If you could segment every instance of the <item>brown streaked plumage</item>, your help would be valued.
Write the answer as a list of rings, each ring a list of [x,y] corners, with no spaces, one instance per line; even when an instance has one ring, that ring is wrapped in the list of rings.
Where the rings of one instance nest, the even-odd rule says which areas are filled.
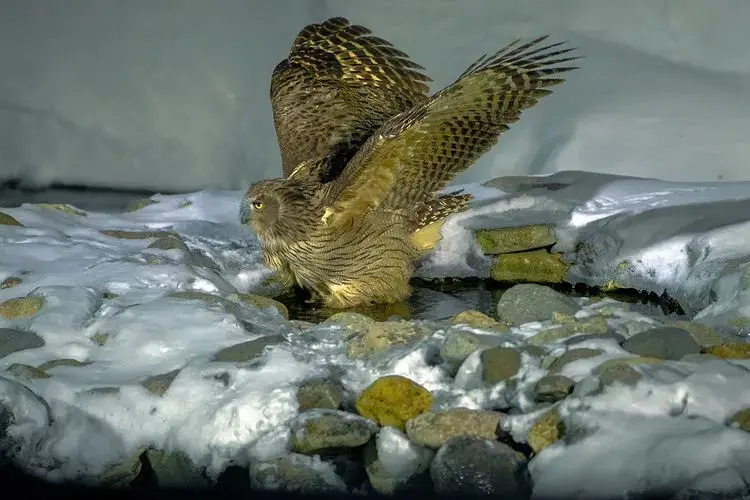
[[[559,49],[560,44],[542,45],[543,37],[522,44],[514,41],[490,57],[484,56],[469,67],[455,82],[424,101],[389,118],[365,140],[336,176],[322,184],[316,170],[326,159],[311,160],[287,178],[263,181],[250,187],[243,201],[243,222],[251,225],[259,236],[267,265],[276,269],[283,282],[309,289],[329,308],[346,308],[375,303],[397,302],[406,298],[410,291],[409,282],[417,260],[432,249],[440,238],[439,228],[446,217],[467,207],[470,196],[457,193],[437,195],[457,174],[468,167],[495,144],[501,134],[541,97],[552,92],[547,88],[564,81],[559,75],[576,67],[563,64],[578,58],[565,55],[573,49]]]
[[[335,177],[366,138],[389,118],[427,100],[429,78],[421,72],[424,68],[408,59],[405,53],[395,48],[388,42],[372,35],[370,30],[362,26],[350,24],[346,18],[336,17],[319,24],[311,24],[302,29],[294,41],[288,57],[276,66],[272,75],[270,93],[275,127],[282,157],[282,170],[285,178],[302,163],[312,161],[317,168],[316,174],[324,181]]]

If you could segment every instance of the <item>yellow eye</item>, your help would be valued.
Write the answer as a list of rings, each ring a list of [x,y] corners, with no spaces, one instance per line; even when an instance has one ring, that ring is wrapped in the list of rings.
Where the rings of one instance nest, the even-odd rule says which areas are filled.
[[[254,201],[253,204],[254,209],[259,210],[260,210],[264,207],[264,203],[260,201]]]

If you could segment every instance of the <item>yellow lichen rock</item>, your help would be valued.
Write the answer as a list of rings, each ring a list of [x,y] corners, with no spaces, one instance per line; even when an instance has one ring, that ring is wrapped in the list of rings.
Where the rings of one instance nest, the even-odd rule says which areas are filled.
[[[711,354],[722,359],[750,359],[750,343],[738,342],[728,343],[719,345],[715,345],[704,348],[704,352]]]
[[[553,408],[538,419],[533,425],[528,435],[528,443],[536,455],[544,449],[563,437],[564,433],[564,427],[557,409]]]
[[[44,298],[37,296],[30,296],[26,297],[20,297],[8,299],[0,303],[0,316],[10,320],[27,318],[32,316],[40,310],[44,303]]]
[[[362,392],[356,402],[356,408],[360,415],[373,420],[382,426],[392,426],[404,432],[406,421],[428,410],[432,403],[432,395],[428,390],[415,382],[405,377],[396,375],[389,375],[376,380]]]

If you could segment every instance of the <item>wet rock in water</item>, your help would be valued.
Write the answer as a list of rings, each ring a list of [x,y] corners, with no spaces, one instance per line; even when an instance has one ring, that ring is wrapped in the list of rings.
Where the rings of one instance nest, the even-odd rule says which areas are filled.
[[[87,213],[68,204],[54,203],[37,203],[36,205],[41,208],[50,210],[54,210],[71,215],[79,216],[83,217],[87,217]]]
[[[430,332],[429,328],[422,325],[401,321],[386,321],[368,325],[365,331],[355,336],[347,341],[347,356],[353,359],[361,359],[372,355],[376,353],[385,351],[394,346],[406,345],[426,338]]]
[[[496,347],[482,351],[481,355],[482,371],[482,379],[486,384],[493,385],[506,380],[516,375],[521,366],[521,355],[519,351],[513,348],[501,347]]]
[[[13,298],[0,302],[0,316],[6,319],[11,320],[28,318],[36,314],[41,309],[44,304],[44,298],[39,296],[27,296],[25,297],[21,297]]]
[[[342,481],[331,468],[322,463],[317,457],[310,457],[293,454],[289,456],[251,464],[249,471],[250,485],[253,490],[260,491],[276,491],[309,494],[332,493],[346,492],[346,487]]]
[[[297,390],[297,399],[300,412],[318,408],[323,409],[339,409],[343,399],[343,386],[339,381],[330,379],[314,379],[303,382]]]
[[[131,203],[126,207],[125,212],[133,212],[141,209],[147,206],[158,203],[151,199],[145,198],[136,200]]]
[[[160,237],[155,240],[148,245],[147,248],[167,251],[172,250],[178,250],[188,255],[190,252],[189,248],[179,234],[171,234],[166,236]]]
[[[604,338],[609,335],[609,326],[606,318],[599,316],[595,316],[590,318],[584,319],[543,330],[529,339],[529,342],[534,345],[540,345],[571,337],[571,341],[587,336],[591,339],[600,334]]]
[[[467,325],[472,327],[492,330],[501,333],[509,331],[509,327],[493,318],[485,314],[475,310],[468,310],[459,313],[450,318],[448,322],[453,325]]]
[[[35,367],[19,363],[14,363],[9,366],[6,371],[20,378],[31,379],[48,378],[51,376],[45,372]]]
[[[529,445],[536,454],[540,453],[543,449],[563,438],[565,434],[565,429],[557,409],[553,408],[541,416],[532,426],[529,432],[527,439]]]
[[[138,240],[163,237],[166,236],[176,236],[177,233],[170,231],[140,231],[118,230],[100,230],[101,233],[110,237],[121,239]]]
[[[572,391],[575,385],[575,381],[567,377],[560,375],[546,375],[538,380],[534,387],[534,401],[541,403],[554,403],[567,397]]]
[[[378,429],[376,424],[370,420],[344,411],[325,409],[315,409],[300,414],[291,422],[292,446],[295,451],[304,454],[317,454],[323,451],[333,450],[343,448],[354,448],[365,445]]]
[[[252,294],[238,293],[236,295],[238,299],[259,309],[265,309],[271,307],[275,308],[285,319],[289,319],[289,313],[287,307],[280,302],[265,296]]]
[[[12,353],[24,350],[43,347],[45,344],[43,339],[33,332],[13,329],[11,328],[0,328],[0,359]]]
[[[519,347],[520,351],[525,353],[532,357],[537,358],[543,358],[546,354],[546,350],[542,347],[535,345],[527,344]]]
[[[389,495],[409,485],[410,480],[428,469],[435,452],[410,441],[406,434],[392,427],[385,427],[380,430],[375,440],[374,451],[368,446],[365,451],[365,458],[366,472],[371,485],[380,494]]]
[[[579,360],[586,359],[600,355],[603,351],[598,349],[582,348],[574,348],[568,350],[559,357],[558,357],[549,365],[548,370],[550,374],[555,374],[561,372],[564,367],[568,364]]]
[[[697,363],[695,364],[703,363],[720,359],[720,358],[714,355],[706,353],[699,354],[689,354],[680,359],[680,361],[684,362]]]
[[[232,311],[236,306],[232,301],[221,296],[215,294],[193,290],[184,290],[168,293],[166,297],[185,300],[198,300],[206,304],[211,305],[217,304],[222,306],[226,311]]]
[[[479,230],[475,233],[475,237],[483,253],[487,255],[492,255],[538,249],[552,245],[557,241],[553,229],[547,225],[531,225],[527,226]]]
[[[484,347],[493,347],[497,346],[503,342],[503,338],[499,336],[489,335],[482,335],[464,331],[451,331],[446,337],[441,345],[440,354],[441,358],[448,363],[456,367],[460,365],[470,355],[477,350]]]
[[[222,362],[247,362],[261,357],[265,352],[266,348],[283,343],[286,339],[281,335],[268,335],[253,340],[230,346],[219,351],[213,356],[213,361]]]
[[[19,285],[22,283],[22,279],[19,277],[12,276],[5,279],[1,282],[0,283],[0,289],[6,289],[14,287]]]
[[[497,314],[500,319],[509,322],[514,325],[519,325],[530,322],[550,320],[556,311],[568,314],[574,314],[580,309],[574,300],[548,287],[534,284],[518,284],[505,291],[499,300],[497,306]]]
[[[689,332],[694,339],[702,346],[709,346],[721,344],[724,340],[720,334],[713,328],[707,325],[691,321],[678,320],[667,323],[667,326],[679,328]]]
[[[728,420],[729,425],[743,430],[750,433],[750,408],[746,408],[738,412],[731,416]]]
[[[640,356],[672,360],[679,360],[684,356],[688,354],[696,354],[700,353],[700,347],[693,337],[686,331],[678,328],[670,327],[658,327],[634,335],[626,340],[621,344],[623,349]]]
[[[108,341],[111,335],[105,332],[98,332],[93,334],[90,338],[91,342],[97,345],[97,346],[101,346],[105,345]]]
[[[570,395],[574,397],[584,397],[599,394],[603,388],[602,380],[596,376],[588,376],[576,383]]]
[[[0,212],[0,225],[4,225],[15,226],[23,227],[23,223],[22,225],[18,220],[11,216],[1,211]]]
[[[593,370],[593,374],[599,377],[604,386],[609,386],[618,383],[631,386],[635,386],[642,376],[632,365],[643,364],[652,364],[661,362],[662,360],[655,358],[634,357],[630,358],[622,358],[607,360]]]
[[[711,346],[704,349],[704,353],[710,354],[721,359],[750,359],[750,343],[744,342],[734,342]]]
[[[50,424],[50,408],[46,402],[22,383],[5,377],[0,376],[0,465],[13,458],[28,456],[36,447],[45,430]]]
[[[504,254],[497,256],[493,265],[490,270],[490,275],[494,280],[508,282],[529,281],[539,283],[548,283],[552,284],[563,283],[570,265],[562,261],[559,254],[547,252],[546,250],[531,250],[533,251]]]
[[[163,396],[169,388],[174,380],[180,372],[180,368],[169,372],[148,377],[140,384],[152,394],[159,396]]]
[[[486,410],[477,410],[459,407],[445,410],[429,411],[410,419],[406,424],[406,432],[410,440],[418,445],[428,448],[437,449],[444,445],[450,439],[461,436],[482,439],[493,440],[497,438],[498,427],[506,416],[501,412]]]
[[[410,379],[397,375],[389,375],[376,380],[361,393],[356,402],[356,408],[359,414],[376,422],[381,426],[391,426],[403,431],[408,420],[428,410],[432,403],[432,395],[428,390]]]
[[[333,314],[320,324],[330,324],[343,326],[352,330],[358,333],[363,333],[368,330],[369,326],[376,323],[374,319],[366,315],[354,312],[345,311]]]
[[[495,495],[502,498],[529,498],[531,491],[531,483],[526,467],[526,462],[517,455],[515,451],[506,444],[495,441],[464,437],[457,437],[450,440],[439,449],[430,467],[430,473],[436,493],[452,495]]]
[[[156,478],[156,482],[160,488],[188,488],[193,489],[210,487],[209,483],[200,470],[188,456],[182,451],[167,452],[159,450],[147,450],[146,456]]]
[[[110,467],[95,477],[92,482],[97,485],[101,486],[119,488],[128,487],[133,480],[138,476],[141,471],[142,464],[140,458],[142,454],[147,450],[144,446],[137,451],[120,462]]]
[[[625,341],[626,337],[618,333],[606,331],[606,326],[602,321],[597,324],[603,326],[599,330],[603,333],[583,334],[578,334],[563,341],[564,345],[573,347],[577,344],[591,340],[612,340],[619,344]],[[587,319],[576,323],[586,323]]]
[[[93,362],[83,362],[73,359],[69,359],[66,358],[62,359],[58,359],[50,360],[38,366],[37,368],[43,371],[47,371],[51,369],[63,366],[66,367],[82,367],[90,364]]]

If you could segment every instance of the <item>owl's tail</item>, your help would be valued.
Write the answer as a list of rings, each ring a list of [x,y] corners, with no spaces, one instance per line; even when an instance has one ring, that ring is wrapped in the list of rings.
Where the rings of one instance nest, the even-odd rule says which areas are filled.
[[[412,234],[412,242],[422,253],[426,253],[434,249],[438,243],[442,238],[441,230],[445,221],[450,215],[464,211],[469,207],[469,203],[473,197],[471,194],[459,194],[463,191],[457,191],[444,195],[440,195],[422,206],[416,213],[416,228]]]

